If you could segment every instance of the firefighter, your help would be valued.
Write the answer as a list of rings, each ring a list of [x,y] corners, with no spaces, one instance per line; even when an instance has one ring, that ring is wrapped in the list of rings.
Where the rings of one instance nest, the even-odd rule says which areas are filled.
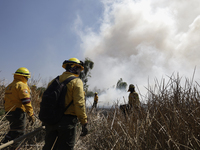
[[[64,116],[62,118],[57,124],[53,125],[47,125],[45,126],[46,130],[45,143],[43,150],[51,150],[54,144],[54,149],[63,150],[73,150],[74,148],[76,136],[76,127],[79,120],[82,125],[82,131],[81,135],[83,136],[87,134],[87,118],[85,105],[85,101],[83,87],[83,83],[81,79],[79,78],[75,78],[67,84],[67,91],[65,101],[65,105],[67,106],[73,99],[73,102],[68,109],[64,112]],[[68,78],[72,76],[74,76],[79,77],[80,73],[84,68],[82,62],[76,58],[71,58],[68,60],[64,61],[62,66],[66,71],[61,75],[59,77],[60,82],[62,82]],[[52,81],[48,84],[50,85]]]
[[[98,99],[98,94],[99,93],[95,92],[94,99],[93,107],[96,108],[97,107]]]
[[[141,106],[140,105],[139,96],[137,92],[135,92],[135,86],[132,84],[130,84],[129,87],[128,92],[130,92],[128,99],[130,100],[128,102],[130,109],[134,109],[132,108],[137,109]]]
[[[6,114],[8,112],[9,112],[6,117],[9,122],[10,128],[10,129],[4,140],[3,139],[2,143],[5,143],[18,137],[25,134],[25,129],[26,113],[28,114],[29,118],[28,118],[32,123],[36,121],[35,120],[31,103],[30,89],[28,86],[27,82],[28,80],[31,76],[29,71],[27,68],[21,67],[14,73],[14,78],[13,82],[8,85],[5,90],[4,105]]]

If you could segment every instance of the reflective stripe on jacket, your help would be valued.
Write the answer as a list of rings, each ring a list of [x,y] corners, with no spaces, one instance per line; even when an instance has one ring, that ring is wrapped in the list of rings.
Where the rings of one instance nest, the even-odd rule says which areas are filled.
[[[14,75],[14,78],[13,82],[8,85],[5,90],[5,98],[4,96],[5,104],[4,102],[5,111],[15,111],[16,108],[20,108],[25,112],[27,112],[29,116],[32,116],[33,114],[33,109],[31,104],[31,100],[30,91],[29,87],[28,87],[26,79],[22,76],[18,75]]]
[[[73,99],[73,103],[70,106],[65,112],[65,114],[68,114],[77,116],[82,125],[83,124],[87,123],[87,118],[85,104],[85,98],[83,88],[83,83],[81,79],[80,78],[75,78],[67,84],[67,92],[65,98],[65,106],[67,106]],[[72,76],[76,76],[77,77],[77,75],[69,72],[64,72],[62,73],[64,74],[60,75],[59,80],[61,82],[65,81],[66,79]],[[52,82],[52,81],[48,84],[50,85]]]

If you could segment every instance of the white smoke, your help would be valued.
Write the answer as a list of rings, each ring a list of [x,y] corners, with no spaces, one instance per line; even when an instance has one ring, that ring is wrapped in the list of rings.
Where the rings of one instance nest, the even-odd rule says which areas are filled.
[[[115,105],[120,105],[128,102],[127,96],[128,98],[128,93],[124,91],[120,90],[116,90],[115,88],[110,88],[100,94],[99,97],[98,103],[98,107],[105,108],[111,107],[111,106],[115,107]],[[90,97],[86,99],[86,104],[88,107],[92,107],[94,100],[94,98],[92,97]]]
[[[89,80],[90,89],[97,87],[98,89],[109,88],[116,84],[119,79],[121,78],[129,84],[137,85],[142,95],[145,95],[146,91],[144,87],[148,86],[148,79],[152,85],[155,78],[160,79],[163,77],[169,76],[176,71],[180,76],[191,77],[196,66],[196,75],[199,75],[200,53],[199,49],[200,47],[200,8],[199,10],[200,0],[181,1],[177,0],[142,0],[138,1],[128,0],[103,0],[104,8],[104,16],[100,19],[101,23],[100,28],[98,33],[88,29],[87,32],[82,31],[81,37],[83,42],[82,47],[85,51],[84,55],[94,61],[94,67],[92,71],[92,76]],[[108,92],[107,93],[108,98],[99,95],[99,99],[104,99],[106,104],[106,102],[114,99],[118,100],[118,94],[115,93],[111,99]],[[199,81],[198,76],[195,80]],[[125,96],[127,99],[127,93]]]

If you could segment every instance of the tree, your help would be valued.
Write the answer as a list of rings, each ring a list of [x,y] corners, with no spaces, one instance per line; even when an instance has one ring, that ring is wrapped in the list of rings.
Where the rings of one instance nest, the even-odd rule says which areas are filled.
[[[124,83],[122,78],[120,78],[117,83],[117,84],[116,88],[122,90],[126,90],[127,84],[125,81]]]
[[[85,58],[85,61],[83,63],[84,69],[81,73],[80,75],[80,79],[82,79],[84,87],[84,90],[87,94],[87,92],[89,85],[87,84],[89,76],[90,77],[91,77],[91,73],[90,70],[93,69],[94,64],[95,63],[88,58]]]

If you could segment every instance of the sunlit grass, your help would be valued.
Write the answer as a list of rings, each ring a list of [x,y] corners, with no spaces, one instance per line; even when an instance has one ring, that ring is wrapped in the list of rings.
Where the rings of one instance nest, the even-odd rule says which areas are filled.
[[[142,108],[138,111],[134,111],[125,117],[119,109],[118,104],[114,104],[112,108],[104,110],[98,108],[97,111],[93,110],[92,113],[87,107],[87,114],[89,118],[88,126],[89,134],[84,137],[79,137],[81,128],[80,123],[78,126],[75,150],[131,150],[135,149],[150,150],[158,149],[165,150],[171,149],[180,150],[189,150],[200,149],[200,106],[199,102],[200,98],[199,91],[199,83],[186,79],[184,80],[178,76],[170,76],[166,82],[164,78],[159,82],[155,79],[155,85],[151,87],[147,87],[148,92],[146,108]],[[44,131],[37,133],[37,135],[27,139],[22,144],[23,150],[36,149],[40,150],[44,144]],[[32,98],[32,103],[35,115],[38,116],[40,101],[41,103],[41,88],[30,85],[32,92],[31,94]],[[5,118],[0,121],[0,140],[4,138],[9,129],[8,123]],[[26,132],[28,133],[41,126],[41,122],[37,119],[33,126],[28,123],[26,127]],[[0,87],[0,108],[3,108],[3,100],[5,88],[2,81]],[[1,118],[5,116],[4,111],[0,109]]]

